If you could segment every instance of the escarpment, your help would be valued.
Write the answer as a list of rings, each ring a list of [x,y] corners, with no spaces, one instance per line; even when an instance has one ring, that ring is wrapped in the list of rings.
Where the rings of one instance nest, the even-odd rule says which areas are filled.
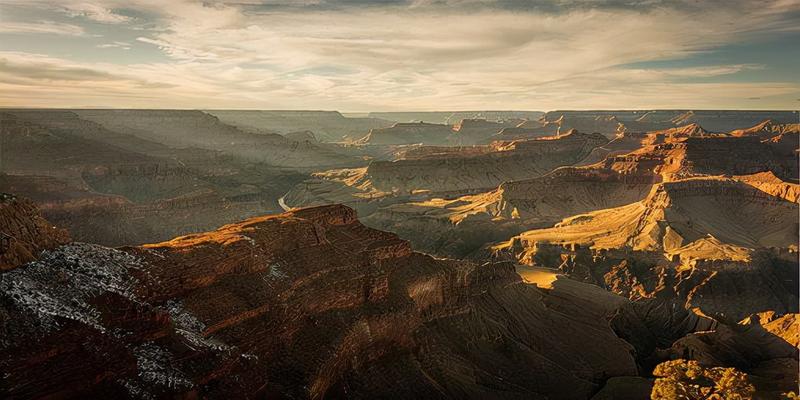
[[[299,169],[359,165],[358,159],[308,141],[300,142],[290,140],[280,135],[265,133],[259,134],[247,132],[222,122],[216,117],[200,111],[176,110],[83,110],[75,112],[82,118],[98,123],[111,130],[178,148],[195,147],[217,151],[252,162],[261,162],[275,166]]]
[[[22,199],[10,194],[2,193],[0,197],[0,271],[12,269],[18,266],[36,259],[42,251],[54,248],[69,241],[69,235],[65,230],[55,227],[42,217],[32,202],[26,199]]]
[[[372,162],[367,169],[367,174],[375,187],[384,191],[396,191],[408,193],[413,190],[448,191],[494,187],[505,181],[524,179],[540,175],[559,166],[569,165],[583,159],[594,148],[608,142],[602,135],[589,135],[573,132],[565,136],[493,144],[494,151],[483,154],[468,153],[461,157],[455,155],[441,158],[409,159],[390,162],[380,161]]]
[[[0,308],[9,318],[1,326],[0,358],[6,383],[0,389],[8,397],[154,397],[195,396],[204,398],[277,396],[298,398],[379,397],[400,395],[412,397],[590,397],[607,377],[636,375],[636,366],[627,343],[617,337],[602,317],[611,311],[601,307],[570,305],[570,298],[554,297],[522,282],[510,263],[475,264],[463,261],[439,260],[412,251],[405,240],[360,225],[353,210],[342,206],[326,206],[255,218],[222,227],[215,231],[179,237],[162,243],[116,249],[74,242],[45,252],[38,260],[2,274]],[[576,314],[553,311],[559,308],[583,309]]]
[[[506,242],[492,247],[495,252],[512,256],[524,263],[558,268],[579,279],[595,283],[631,298],[644,298],[662,295],[681,298],[686,307],[699,307],[704,313],[720,318],[739,318],[764,309],[796,313],[796,293],[790,283],[795,281],[798,226],[796,218],[798,204],[783,199],[736,180],[717,178],[696,178],[656,185],[645,200],[620,207],[571,216],[550,228],[527,231]]]
[[[170,124],[179,125],[185,116],[184,112],[164,113],[174,117],[173,122],[166,122],[156,132],[120,132],[81,117],[76,112],[53,110],[17,110],[9,109],[0,114],[0,132],[3,148],[0,188],[30,199],[40,207],[44,216],[56,225],[69,229],[76,240],[109,245],[133,244],[164,240],[177,235],[210,229],[228,222],[281,209],[276,200],[304,176],[297,172],[263,164],[248,162],[220,151],[192,147],[176,148],[143,137],[159,138],[161,134],[171,136]],[[178,132],[198,131],[196,136],[224,134],[211,118],[195,118],[197,125],[182,127],[171,140],[179,140]],[[145,118],[140,129],[148,129],[159,124]],[[85,112],[107,118],[111,110]]]
[[[667,180],[674,180],[696,176],[717,175],[747,175],[769,171],[784,179],[797,179],[796,155],[778,152],[774,146],[754,136],[737,137],[724,135],[702,136],[684,136],[680,130],[678,136],[669,137],[655,132],[648,141],[653,144],[646,144],[641,148],[626,154],[609,156],[602,163],[604,167],[623,172],[651,171],[661,175]]]
[[[388,127],[392,124],[391,120],[377,118],[347,117],[336,111],[298,110],[207,110],[207,113],[219,118],[221,122],[234,126],[247,132],[263,134],[279,133],[295,141],[289,134],[300,131],[312,131],[322,142],[337,142],[347,139],[357,139],[372,128]]]
[[[382,128],[372,128],[359,142],[370,145],[393,145],[422,143],[434,145],[448,143],[448,138],[452,131],[450,125],[419,122],[408,122],[402,123],[398,122],[390,127]]]
[[[468,256],[487,243],[504,239],[530,229],[549,226],[570,215],[624,205],[645,198],[659,178],[654,175],[624,175],[611,170],[566,167],[558,169],[542,177],[503,183],[495,190],[473,195],[467,195],[451,199],[436,198],[423,201],[413,201],[383,206],[364,218],[365,223],[379,229],[390,230],[411,241],[416,248],[433,253],[459,257]]]
[[[364,216],[385,205],[424,200],[439,196],[452,199],[467,194],[473,194],[496,188],[501,182],[526,179],[544,174],[559,166],[572,164],[583,158],[597,146],[608,141],[601,135],[589,135],[573,132],[565,136],[507,142],[498,142],[484,146],[447,147],[441,146],[424,146],[407,150],[402,158],[393,162],[373,160],[367,168],[332,170],[316,173],[309,179],[297,185],[282,198],[288,208],[337,203],[347,204],[358,209]]]

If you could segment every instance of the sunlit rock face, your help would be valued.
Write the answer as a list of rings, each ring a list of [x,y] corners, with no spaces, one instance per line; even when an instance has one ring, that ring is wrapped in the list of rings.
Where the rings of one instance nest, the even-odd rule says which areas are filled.
[[[769,309],[782,313],[796,312],[796,293],[789,283],[796,280],[797,228],[797,203],[780,198],[737,180],[718,178],[695,178],[656,185],[646,199],[625,206],[597,211],[567,218],[550,228],[527,231],[507,242],[494,246],[493,251],[512,255],[524,263],[557,267],[583,280],[596,283],[627,297],[677,296],[686,302],[686,307],[697,307],[707,314],[723,319],[739,320],[750,314]]]
[[[32,202],[26,199],[18,198],[14,195],[6,193],[0,193],[0,270],[9,270],[28,262],[35,260],[40,252],[56,247],[69,241],[69,235],[65,230],[55,227],[41,217],[40,213]]]
[[[665,129],[696,123],[706,129],[713,132],[725,132],[750,127],[769,119],[778,124],[792,124],[798,122],[798,111],[741,111],[719,110],[631,110],[565,111],[548,111],[542,118],[546,121],[557,121],[562,128],[569,129],[573,128],[587,132],[598,132],[607,134],[619,131],[632,132],[641,132]]]
[[[338,397],[346,393],[362,398],[391,395],[459,397],[549,395],[556,398],[591,395],[606,377],[637,374],[630,346],[617,337],[602,317],[610,311],[603,307],[585,307],[583,316],[553,311],[551,307],[570,307],[570,299],[556,298],[521,281],[510,263],[483,264],[438,260],[412,251],[407,243],[390,234],[363,227],[349,207],[329,206],[246,220],[211,232],[179,237],[168,242],[118,249],[74,242],[46,252],[37,260],[2,274],[2,315],[6,315],[0,358],[5,370],[3,393],[12,397],[45,397],[279,396],[309,398]],[[519,369],[521,358],[528,367]]]

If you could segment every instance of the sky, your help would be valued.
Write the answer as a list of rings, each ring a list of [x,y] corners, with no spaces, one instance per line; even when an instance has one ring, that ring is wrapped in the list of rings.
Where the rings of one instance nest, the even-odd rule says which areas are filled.
[[[260,1],[112,0],[0,0],[0,107],[235,109],[318,109],[346,111],[625,109],[800,109],[800,0],[490,0],[264,0]]]

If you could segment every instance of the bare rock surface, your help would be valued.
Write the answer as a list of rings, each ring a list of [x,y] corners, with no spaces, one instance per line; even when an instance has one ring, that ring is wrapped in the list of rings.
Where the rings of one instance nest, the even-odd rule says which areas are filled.
[[[549,295],[521,281],[510,263],[477,264],[461,261],[438,260],[412,251],[407,243],[390,234],[370,229],[358,223],[352,208],[328,206],[251,219],[210,232],[180,237],[166,242],[117,250],[75,242],[46,252],[39,260],[2,274],[2,345],[0,357],[4,372],[4,395],[14,397],[154,397],[177,396],[224,397],[276,396],[301,398],[410,396],[415,397],[575,398],[591,396],[608,377],[635,375],[636,366],[627,343],[619,339],[604,320],[593,317],[607,314],[608,309],[570,305],[570,297]],[[553,310],[554,304],[563,309],[586,310],[575,315]]]

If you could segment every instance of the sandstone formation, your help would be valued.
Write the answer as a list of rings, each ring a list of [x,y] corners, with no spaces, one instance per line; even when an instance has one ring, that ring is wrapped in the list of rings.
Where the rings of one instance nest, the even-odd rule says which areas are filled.
[[[0,112],[0,192],[16,193],[0,203],[0,398],[648,398],[682,387],[720,387],[740,381],[750,397],[772,399],[797,388],[800,176],[797,112],[688,110],[508,112],[392,113],[392,121],[315,111],[7,110]],[[680,376],[691,367],[701,379]]]
[[[539,137],[556,136],[559,134],[559,126],[556,124],[551,124],[541,123],[534,121],[526,121],[519,125],[514,127],[505,127],[495,134],[483,140],[483,142],[488,143],[495,141],[504,141],[539,138]]]
[[[11,110],[0,114],[0,139],[2,143],[0,190],[16,193],[33,200],[52,223],[69,229],[76,239],[108,245],[134,244],[167,239],[176,235],[212,228],[231,221],[280,209],[276,199],[304,177],[298,173],[247,162],[217,151],[194,148],[175,148],[133,135],[110,130],[96,123],[79,118],[74,112],[52,110],[18,111]]]
[[[524,397],[587,398],[609,377],[637,375],[629,344],[618,338],[603,319],[613,304],[625,304],[624,298],[599,306],[564,295],[549,294],[522,282],[509,263],[485,264],[439,260],[411,251],[407,242],[359,224],[352,210],[336,205],[247,220],[206,233],[181,237],[162,243],[118,250],[75,242],[45,253],[39,260],[3,273],[0,307],[3,316],[0,359],[4,372],[2,391],[6,397],[212,397],[370,398],[391,396],[441,398],[469,397],[518,398]]]
[[[387,127],[393,124],[391,120],[376,118],[359,118],[347,117],[336,111],[292,110],[207,110],[208,113],[220,119],[223,123],[235,126],[247,132],[264,134],[278,133],[288,137],[289,133],[308,130],[312,132],[324,142],[337,142],[349,139],[357,139],[365,132],[373,128]]]
[[[282,199],[288,208],[335,203],[347,204],[356,208],[365,216],[377,207],[401,202],[416,201],[438,197],[452,198],[471,193],[476,193],[494,188],[502,182],[526,179],[542,175],[560,166],[572,164],[586,157],[594,148],[608,141],[600,134],[589,135],[573,132],[567,135],[537,139],[495,143],[483,146],[448,147],[424,146],[406,151],[401,159],[393,161],[373,161],[367,168],[334,170],[314,174],[314,178],[297,185]]]
[[[0,271],[9,270],[28,262],[35,260],[42,251],[54,248],[69,241],[69,236],[67,232],[52,225],[41,216],[36,208],[29,200],[19,199],[13,195],[0,192]]]
[[[737,321],[752,313],[768,310],[784,313],[797,311],[797,296],[788,283],[795,280],[798,226],[796,218],[798,205],[732,179],[714,178],[695,178],[656,185],[645,200],[620,207],[576,215],[565,219],[551,228],[528,231],[492,249],[499,254],[507,254],[524,263],[559,268],[580,279],[597,283],[629,298],[647,298],[661,294],[684,299],[686,308],[697,307],[704,313],[728,321]]]
[[[449,125],[420,122],[407,122],[405,123],[396,123],[390,127],[382,128],[374,128],[370,130],[368,134],[359,140],[359,143],[370,145],[398,145],[422,143],[434,145],[448,143],[448,138],[453,133]]]
[[[648,175],[623,175],[612,170],[564,167],[538,178],[501,183],[495,190],[473,195],[467,195],[452,199],[435,198],[423,201],[413,201],[384,206],[364,218],[365,223],[373,227],[392,231],[409,240],[419,249],[436,254],[462,257],[470,254],[489,242],[501,240],[527,230],[551,225],[563,218],[574,214],[614,207],[643,199],[659,177]]]
[[[463,155],[454,155],[449,157],[399,160],[393,162],[377,161],[370,164],[366,170],[373,186],[381,190],[409,193],[414,190],[447,191],[494,187],[503,182],[529,178],[541,175],[559,166],[569,165],[581,160],[594,148],[608,142],[600,135],[585,134],[574,132],[558,137],[495,143],[490,146],[493,151],[483,154],[468,152]]]
[[[797,111],[753,111],[741,110],[737,111],[717,110],[652,110],[648,111],[634,110],[557,111],[548,111],[542,118],[546,121],[557,121],[562,118],[567,129],[574,128],[588,132],[597,132],[608,134],[619,132],[642,132],[667,129],[696,123],[712,132],[727,132],[756,125],[766,120],[771,120],[778,124],[790,124],[797,123],[799,116]],[[568,126],[571,120],[576,121],[573,126]],[[615,126],[610,122],[616,122],[621,125]],[[577,124],[584,124],[583,129]]]
[[[81,110],[76,112],[80,117],[100,124],[108,129],[178,148],[195,147],[218,151],[250,161],[261,162],[274,166],[298,169],[318,168],[353,165],[357,165],[359,161],[353,157],[339,153],[328,147],[319,146],[313,143],[289,140],[281,135],[268,133],[260,134],[249,133],[222,122],[216,117],[200,111],[178,110]]]
[[[737,129],[730,132],[731,136],[757,136],[763,139],[770,139],[780,135],[791,134],[796,134],[800,133],[800,123],[780,124],[776,123],[769,119],[768,119],[760,123],[749,128],[743,129]]]
[[[666,180],[674,180],[697,176],[716,175],[746,175],[770,171],[783,179],[797,179],[798,171],[795,155],[778,152],[770,143],[751,136],[738,137],[730,136],[666,136],[654,134],[645,140],[645,146],[627,154],[609,156],[603,161],[604,167],[622,171],[652,171],[661,175]]]
[[[513,122],[495,122],[484,119],[464,119],[453,126],[453,131],[449,141],[455,145],[472,145],[484,142],[488,138],[490,138],[499,133],[505,128],[514,126]]]
[[[400,122],[418,122],[422,121],[439,124],[453,125],[464,119],[485,119],[489,121],[510,121],[515,120],[519,121],[539,119],[545,113],[538,111],[514,111],[510,110],[506,111],[499,110],[497,111],[443,111],[421,112],[369,112],[368,117],[388,120]]]

